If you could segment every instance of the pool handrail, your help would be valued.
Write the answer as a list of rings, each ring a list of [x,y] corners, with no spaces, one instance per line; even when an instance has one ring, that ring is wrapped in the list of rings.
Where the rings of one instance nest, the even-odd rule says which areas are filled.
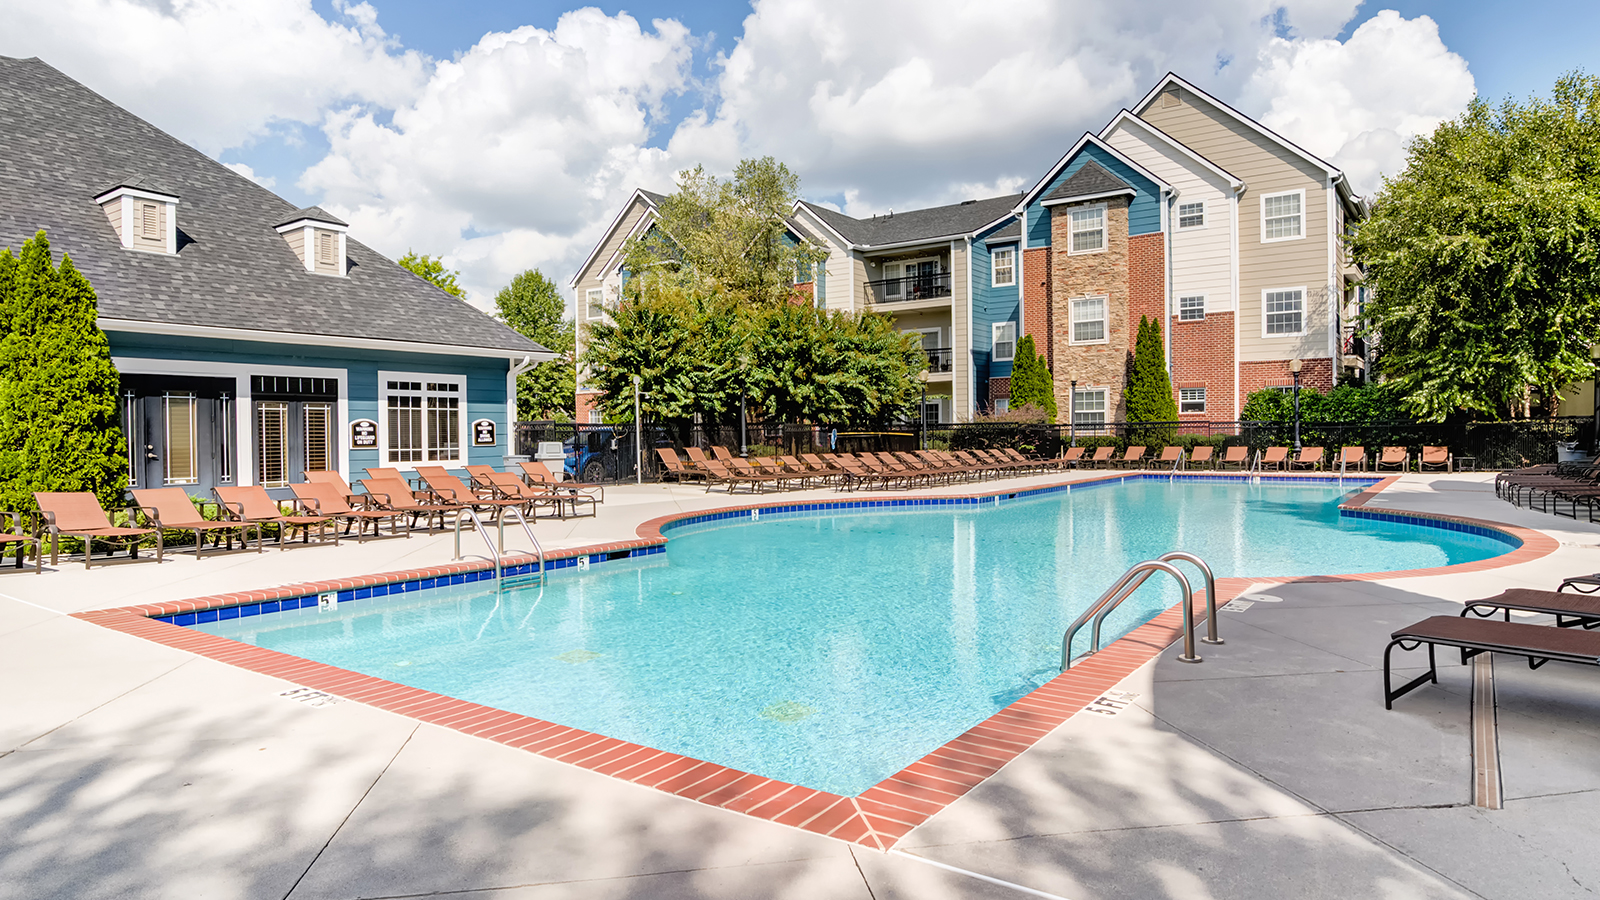
[[[460,542],[462,515],[469,517],[484,540],[491,554],[494,567],[496,591],[501,589],[503,577],[504,517],[507,512],[513,513],[532,543],[538,562],[538,573],[541,584],[546,574],[545,558],[542,546],[534,534],[520,509],[507,506],[498,507],[496,516],[499,538],[498,543],[488,535],[485,525],[476,511],[469,506],[457,510],[454,540],[455,560],[463,559]]]
[[[1177,658],[1182,662],[1198,663],[1203,660],[1195,653],[1192,590],[1188,577],[1171,562],[1180,560],[1196,564],[1207,578],[1208,642],[1222,643],[1216,634],[1214,579],[1208,566],[1196,556],[1182,551],[1173,551],[1158,559],[1143,561],[1132,566],[1103,594],[1070,625],[1064,634],[1062,644],[1062,672],[1067,671],[1071,664],[1071,643],[1077,632],[1092,621],[1091,646],[1086,656],[1098,651],[1101,623],[1120,603],[1137,590],[1155,572],[1163,570],[1178,581],[1183,596],[1182,611],[1184,650]]]

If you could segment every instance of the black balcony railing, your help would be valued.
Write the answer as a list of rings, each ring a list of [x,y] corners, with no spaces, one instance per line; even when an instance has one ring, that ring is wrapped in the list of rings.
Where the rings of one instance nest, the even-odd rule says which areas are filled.
[[[954,353],[953,348],[925,348],[928,360],[927,367],[929,372],[945,373],[953,371]]]
[[[874,304],[916,301],[950,297],[951,293],[951,272],[932,274],[920,274],[898,278],[870,281],[866,283],[867,301]]]

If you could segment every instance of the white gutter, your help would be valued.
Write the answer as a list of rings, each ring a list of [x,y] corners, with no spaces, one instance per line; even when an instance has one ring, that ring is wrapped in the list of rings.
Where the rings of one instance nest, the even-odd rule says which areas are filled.
[[[535,362],[544,362],[557,358],[555,352],[504,349],[328,335],[302,334],[259,330],[140,321],[100,317],[96,322],[100,330],[145,334],[284,344],[296,344],[335,348],[493,358],[529,359]]]
[[[1046,207],[1070,204],[1075,204],[1120,196],[1132,195],[1137,197],[1137,192],[1130,188],[1084,195],[1041,201],[1039,205]],[[1162,187],[1163,192],[1171,188]]]
[[[1170,211],[1178,196],[1178,191],[1173,189],[1162,192],[1166,195],[1166,201],[1161,207],[1161,225],[1164,241],[1164,311],[1163,318],[1164,352],[1169,383],[1174,377],[1174,364],[1172,346],[1173,314],[1173,288],[1174,250]]]
[[[507,377],[507,422],[505,448],[507,457],[514,451],[515,428],[517,421],[517,384],[519,376],[537,363],[529,355],[519,360],[513,359],[509,361]]]

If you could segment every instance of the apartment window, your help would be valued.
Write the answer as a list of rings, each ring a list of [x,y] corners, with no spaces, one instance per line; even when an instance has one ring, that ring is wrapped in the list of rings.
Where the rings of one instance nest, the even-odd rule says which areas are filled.
[[[1304,334],[1304,288],[1270,290],[1264,292],[1264,336],[1286,336]]]
[[[302,407],[302,421],[305,459],[304,464],[305,471],[330,471],[336,468],[333,460],[334,452],[334,409],[331,403],[305,403]]]
[[[1206,388],[1200,387],[1198,388],[1179,388],[1179,414],[1193,414],[1206,413]]]
[[[1078,388],[1072,399],[1072,408],[1073,424],[1080,426],[1097,426],[1106,424],[1107,390],[1103,388]]]
[[[463,379],[443,376],[408,375],[404,376],[383,376],[386,435],[384,443],[386,461],[391,463],[448,462],[461,460],[465,385]]]
[[[1105,236],[1105,217],[1106,207],[1102,205],[1083,209],[1075,209],[1071,211],[1069,253],[1074,254],[1104,251],[1106,245]]]
[[[604,313],[604,289],[588,289],[586,296],[586,318],[591,321],[601,319]]]
[[[1205,319],[1205,303],[1206,299],[1204,295],[1180,297],[1178,301],[1179,321],[1197,321]]]
[[[1293,191],[1284,193],[1264,195],[1262,199],[1262,242],[1268,242],[1282,240],[1297,239],[1303,237],[1302,221],[1303,217],[1304,191]]]
[[[140,486],[139,473],[143,466],[144,451],[139,436],[139,418],[138,413],[139,399],[130,391],[125,393],[123,399],[122,425],[124,436],[130,489]]]
[[[163,399],[163,405],[166,443],[164,458],[164,485],[194,484],[198,482],[196,396],[191,392],[168,392]]]
[[[588,421],[592,424],[603,424],[603,413],[598,410],[591,410],[588,415]]]
[[[1002,323],[994,323],[992,327],[993,349],[993,360],[998,361],[1009,361],[1014,358],[1016,341],[1016,322],[1004,322]]]
[[[1205,226],[1205,205],[1203,201],[1182,204],[1178,205],[1178,226],[1181,229],[1197,228]]]
[[[992,254],[992,286],[1015,286],[1015,248],[1007,248],[994,250]]]
[[[1102,343],[1107,341],[1107,297],[1091,297],[1070,300],[1071,344]]]
[[[998,414],[1009,411],[1009,398],[997,398],[992,401],[993,412]]]

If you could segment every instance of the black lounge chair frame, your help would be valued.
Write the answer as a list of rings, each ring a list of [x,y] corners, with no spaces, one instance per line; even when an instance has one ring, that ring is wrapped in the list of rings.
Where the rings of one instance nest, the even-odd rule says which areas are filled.
[[[1460,615],[1464,617],[1473,616],[1489,618],[1502,611],[1505,621],[1509,623],[1511,610],[1523,611],[1553,616],[1556,620],[1556,627],[1580,627],[1586,630],[1600,629],[1600,597],[1525,589],[1510,589],[1497,596],[1468,602]]]
[[[1547,626],[1484,620],[1464,620],[1459,616],[1434,616],[1392,633],[1384,654],[1384,683],[1385,709],[1391,709],[1394,700],[1428,683],[1437,683],[1436,646],[1450,646],[1460,649],[1462,663],[1481,653],[1492,652],[1521,656],[1527,659],[1530,669],[1537,669],[1547,662],[1556,661],[1594,666],[1600,664],[1600,635]],[[1396,689],[1392,687],[1391,656],[1396,646],[1408,652],[1424,645],[1428,646],[1429,670]]]

